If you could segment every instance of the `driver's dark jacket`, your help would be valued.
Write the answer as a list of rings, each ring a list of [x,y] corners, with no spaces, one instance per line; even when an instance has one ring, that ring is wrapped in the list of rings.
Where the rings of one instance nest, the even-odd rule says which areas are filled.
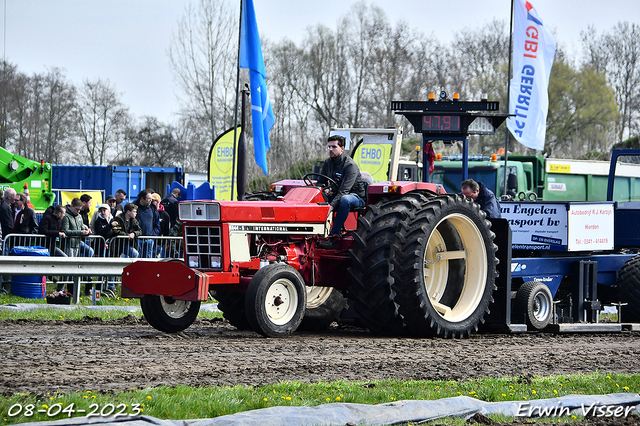
[[[475,202],[479,204],[482,210],[486,212],[488,218],[501,218],[500,206],[496,197],[494,193],[489,189],[481,182],[478,182],[479,186],[479,192],[478,196],[475,201]]]
[[[329,177],[336,181],[339,187],[338,190],[329,201],[334,210],[337,210],[342,196],[353,193],[364,199],[366,195],[365,185],[361,178],[360,171],[357,165],[353,159],[344,153],[336,158],[327,158],[324,162],[320,173]],[[327,180],[320,176],[317,181],[320,184],[327,184]]]

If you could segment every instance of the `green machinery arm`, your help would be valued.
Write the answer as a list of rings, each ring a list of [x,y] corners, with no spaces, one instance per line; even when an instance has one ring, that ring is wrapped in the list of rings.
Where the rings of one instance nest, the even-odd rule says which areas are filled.
[[[4,190],[9,187],[13,188],[19,193],[25,191],[25,183],[29,192],[29,197],[36,212],[43,212],[48,207],[53,204],[54,199],[54,195],[52,191],[52,169],[51,164],[47,163],[34,161],[12,153],[1,147],[0,148],[0,188]]]

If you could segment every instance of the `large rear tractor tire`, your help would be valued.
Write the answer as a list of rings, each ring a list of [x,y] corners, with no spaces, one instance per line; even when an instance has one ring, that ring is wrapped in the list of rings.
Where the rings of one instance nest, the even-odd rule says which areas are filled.
[[[640,322],[640,254],[627,260],[620,270],[617,281],[618,293],[621,302],[628,303],[621,308],[621,320],[624,322]]]
[[[356,231],[352,234],[354,239],[354,247],[350,250],[351,266],[348,271],[352,279],[352,284],[349,289],[349,294],[353,302],[355,312],[359,315],[361,323],[375,333],[390,335],[398,335],[404,332],[402,319],[394,301],[395,296],[391,286],[391,253],[396,241],[396,232],[399,228],[401,223],[409,217],[409,212],[418,210],[427,198],[424,194],[413,192],[398,198],[386,199],[381,200],[369,206],[364,214],[359,217]]]
[[[233,291],[218,290],[214,292],[214,297],[218,302],[218,309],[223,313],[223,317],[233,326],[240,330],[247,330],[252,329],[247,318],[245,308],[245,293]]]
[[[520,314],[524,314],[525,320],[527,325],[530,330],[542,330],[551,322],[553,313],[553,297],[548,287],[543,283],[536,281],[528,281],[521,286],[517,291],[514,306],[514,311]]]
[[[268,265],[260,269],[250,281],[245,298],[245,309],[248,321],[254,331],[266,337],[285,337],[290,335],[299,327],[304,315],[306,304],[306,292],[305,283],[299,272],[289,265],[276,263]]]
[[[409,333],[420,336],[435,336],[447,338],[468,337],[483,322],[493,298],[497,260],[495,255],[497,248],[493,242],[495,235],[490,229],[491,225],[477,204],[462,195],[446,195],[426,199],[422,204],[402,226],[398,234],[399,247],[393,252],[393,288],[396,294],[395,299]]]
[[[176,333],[184,330],[192,324],[197,316],[201,305],[201,301],[192,301],[176,300],[169,296],[145,295],[140,301],[142,311],[146,320],[151,326],[160,331],[170,333]]]
[[[306,331],[320,331],[327,330],[333,321],[338,321],[341,313],[346,305],[347,301],[338,289],[330,287],[312,286],[314,287],[306,287],[307,291],[307,302],[304,317],[299,329]]]

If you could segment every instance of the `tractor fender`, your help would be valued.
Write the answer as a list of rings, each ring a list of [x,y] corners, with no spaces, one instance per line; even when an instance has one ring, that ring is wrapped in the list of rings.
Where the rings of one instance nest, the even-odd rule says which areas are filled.
[[[209,286],[209,277],[204,273],[188,267],[184,263],[177,261],[145,261],[141,260],[133,263],[124,268],[122,278],[122,297],[137,298],[147,295],[155,295],[170,296],[178,300],[207,301]]]

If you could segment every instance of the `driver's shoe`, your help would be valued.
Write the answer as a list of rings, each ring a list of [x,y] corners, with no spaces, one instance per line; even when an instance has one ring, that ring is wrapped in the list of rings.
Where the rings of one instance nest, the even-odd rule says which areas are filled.
[[[336,235],[330,235],[327,239],[320,241],[316,244],[316,247],[322,249],[327,249],[327,250],[335,248],[338,236]]]

